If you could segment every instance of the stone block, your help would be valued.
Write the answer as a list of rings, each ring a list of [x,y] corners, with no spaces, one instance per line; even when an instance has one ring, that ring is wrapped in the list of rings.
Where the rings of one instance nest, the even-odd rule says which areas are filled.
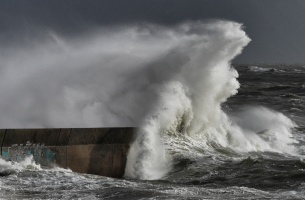
[[[0,129],[0,156],[2,153],[2,146],[4,141],[6,130],[7,129]]]
[[[73,171],[81,173],[88,173],[89,169],[90,161],[90,156],[92,151],[94,147],[94,145],[75,145],[71,146],[67,146],[67,155],[66,160],[67,164],[67,168],[69,168]]]
[[[57,146],[63,146],[68,145],[69,141],[70,133],[71,133],[71,129],[70,128],[66,128],[64,129],[60,129],[60,132],[59,137],[57,142]]]
[[[123,145],[113,145],[112,151],[113,149],[112,157],[113,155],[112,162],[112,169],[109,175],[109,176],[114,177],[121,177],[124,175],[127,158],[128,151],[129,149],[129,145],[125,144],[126,145],[122,144]]]
[[[80,128],[76,129],[72,129],[71,132],[68,145],[76,145],[95,144],[129,144],[133,137],[135,130],[134,128],[87,128],[81,129],[83,128]]]
[[[55,153],[55,164],[60,167],[64,168],[68,168],[67,165],[67,146],[50,146],[49,149],[53,152]]]
[[[126,162],[126,158],[128,147],[128,145],[112,144],[99,144],[97,145],[79,145],[67,146],[67,168],[69,168],[73,171],[81,173],[86,173],[99,175],[119,178],[123,176],[125,168]]]
[[[79,145],[94,144],[98,144],[109,130],[108,128],[79,128],[75,129],[72,129],[71,132],[69,140],[68,145]]]
[[[105,135],[99,143],[108,144],[128,144],[132,141],[134,136],[135,128],[112,128],[108,130]]]

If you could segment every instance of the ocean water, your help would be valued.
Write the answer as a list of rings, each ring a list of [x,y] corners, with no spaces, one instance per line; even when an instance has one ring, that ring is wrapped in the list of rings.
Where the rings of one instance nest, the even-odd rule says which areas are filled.
[[[216,143],[205,144],[201,141],[193,139],[189,136],[169,136],[175,138],[167,141],[167,148],[173,156],[173,166],[165,176],[157,180],[144,180],[127,178],[116,179],[92,175],[75,173],[69,170],[58,168],[51,168],[45,169],[33,162],[30,158],[20,163],[11,163],[0,160],[0,174],[5,175],[0,178],[0,199],[69,199],[73,198],[77,199],[227,199],[231,198],[242,199],[303,199],[305,194],[305,163],[304,159],[305,151],[304,95],[305,87],[304,82],[305,68],[292,66],[282,67],[273,66],[269,68],[265,67],[237,66],[236,68],[240,75],[239,79],[241,86],[239,93],[222,105],[223,109],[232,116],[239,108],[243,112],[247,109],[252,109],[267,115],[271,113],[279,115],[294,122],[295,126],[290,130],[296,142],[290,145],[295,148],[295,153],[290,153],[278,151],[251,151],[242,153],[233,149],[220,146]],[[273,137],[262,133],[256,133],[262,137]],[[282,111],[285,116],[275,112]],[[272,118],[270,123],[276,120]],[[206,145],[213,149],[208,149]]]
[[[129,28],[116,31],[117,35],[109,34],[93,41],[98,44],[107,42],[107,48],[89,45],[84,41],[74,46],[61,42],[62,51],[61,55],[56,54],[38,61],[26,53],[20,57],[25,58],[24,66],[30,66],[21,79],[22,85],[18,85],[17,89],[23,89],[33,96],[52,93],[60,96],[38,99],[27,99],[28,107],[18,107],[20,115],[12,114],[5,118],[10,126],[17,127],[37,126],[48,127],[61,126],[70,127],[78,123],[76,118],[85,119],[77,124],[84,127],[90,126],[129,125],[139,126],[137,136],[131,145],[127,160],[124,179],[116,179],[92,175],[75,173],[67,169],[41,166],[30,157],[18,163],[8,162],[0,159],[0,198],[5,199],[304,199],[305,192],[305,101],[305,68],[301,66],[265,65],[266,66],[232,65],[232,61],[250,41],[239,23],[222,22],[191,23],[169,28],[150,26],[141,29]],[[36,83],[36,79],[47,75],[58,79],[50,89]],[[99,81],[103,76],[109,82],[114,76],[120,84],[106,85]],[[4,82],[12,81],[16,71],[11,70]],[[74,72],[85,72],[86,78],[70,76]],[[22,117],[26,112],[30,116],[31,124]],[[42,71],[39,67],[42,60],[48,63]],[[53,109],[57,102],[64,102],[60,109]],[[101,69],[97,67],[105,65],[118,69],[113,71],[106,67]],[[15,97],[14,92],[2,101],[10,102],[10,97]],[[46,116],[37,114],[41,105]],[[118,46],[118,41],[123,42],[127,47]],[[36,104],[38,110],[27,109]],[[17,62],[18,57],[13,62],[1,61],[5,64]],[[70,61],[79,57],[81,62]],[[52,51],[44,50],[51,55],[54,50],[52,46]],[[1,104],[0,109],[2,112],[6,107]],[[63,67],[59,76],[58,66]],[[64,93],[55,92],[63,88]],[[63,113],[62,119],[55,118]],[[63,114],[69,111],[70,116]],[[75,46],[78,51],[72,51]]]

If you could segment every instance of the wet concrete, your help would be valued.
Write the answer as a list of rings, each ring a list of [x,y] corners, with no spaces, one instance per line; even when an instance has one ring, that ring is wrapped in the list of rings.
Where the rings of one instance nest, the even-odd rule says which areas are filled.
[[[39,156],[44,158],[44,163],[48,163],[53,162],[57,165],[64,168],[69,168],[73,171],[81,173],[86,173],[118,178],[123,176],[126,163],[126,160],[130,144],[134,136],[135,128],[67,128],[63,129],[1,129],[0,134],[1,154],[3,158],[10,159],[14,157],[8,155],[12,153],[15,148],[17,152],[21,152],[20,147],[23,148],[23,154],[37,154],[36,150],[31,152],[28,146],[30,143],[40,147],[40,154]]]

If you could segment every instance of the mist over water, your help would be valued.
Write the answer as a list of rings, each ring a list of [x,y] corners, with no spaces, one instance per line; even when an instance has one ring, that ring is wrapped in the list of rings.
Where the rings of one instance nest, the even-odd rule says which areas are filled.
[[[181,38],[181,33],[160,27],[147,25],[147,27],[117,27],[94,34],[82,36],[76,39],[62,38],[51,31],[43,41],[30,41],[27,46],[12,45],[12,47],[5,50],[0,59],[2,83],[0,87],[1,94],[0,113],[0,124],[2,128],[59,127],[80,127],[135,126],[139,125],[139,121],[146,115],[152,103],[157,99],[159,86],[171,76],[168,72],[175,69],[162,70],[165,66],[158,65],[170,54],[170,49],[175,49]]]

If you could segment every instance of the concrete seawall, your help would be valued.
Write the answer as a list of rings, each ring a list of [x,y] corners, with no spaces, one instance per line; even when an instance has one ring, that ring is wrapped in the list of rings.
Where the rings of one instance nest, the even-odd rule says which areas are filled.
[[[45,165],[49,165],[53,163],[64,168],[69,168],[73,171],[81,173],[86,173],[119,178],[123,176],[130,143],[134,136],[135,128],[73,128],[69,129],[0,129],[0,136],[1,154],[3,159],[17,161],[23,156],[31,154],[38,163]]]

